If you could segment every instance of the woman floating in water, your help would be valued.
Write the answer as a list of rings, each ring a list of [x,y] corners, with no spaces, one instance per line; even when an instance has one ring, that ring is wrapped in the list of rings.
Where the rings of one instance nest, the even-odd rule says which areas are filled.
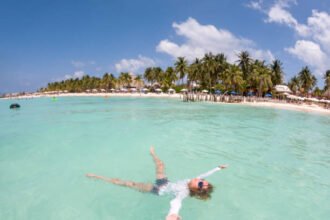
[[[173,194],[175,197],[170,203],[171,207],[167,216],[166,220],[180,220],[179,212],[181,205],[183,199],[189,196],[204,200],[208,199],[213,190],[213,186],[209,182],[203,179],[218,171],[227,167],[227,165],[221,165],[207,172],[192,179],[187,179],[175,182],[170,182],[167,178],[165,174],[165,166],[163,162],[158,158],[154,151],[153,146],[150,149],[151,156],[152,156],[156,166],[156,178],[155,184],[149,183],[139,183],[131,181],[125,181],[120,179],[114,178],[109,178],[92,174],[88,174],[85,176],[89,177],[99,179],[118,185],[129,187],[138,190],[142,192],[150,192],[157,195]]]

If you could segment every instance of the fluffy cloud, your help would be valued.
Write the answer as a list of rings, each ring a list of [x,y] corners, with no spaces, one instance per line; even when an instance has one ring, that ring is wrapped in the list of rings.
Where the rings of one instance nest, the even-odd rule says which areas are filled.
[[[316,73],[320,74],[318,75],[325,73],[323,72],[326,68],[328,63],[330,63],[329,57],[322,51],[319,45],[311,41],[301,40],[300,40],[296,42],[295,46],[290,48],[286,48],[287,51],[292,54],[299,58],[301,60],[310,65],[315,67],[316,69]]]
[[[247,7],[257,10],[263,11],[262,10],[263,0],[259,0],[257,1],[251,1],[251,2],[247,4]]]
[[[116,71],[119,72],[129,72],[134,73],[147,67],[155,66],[156,64],[156,63],[153,59],[139,55],[137,59],[123,59],[119,62],[115,64]]]
[[[202,25],[192,18],[188,18],[187,21],[180,23],[173,23],[173,27],[177,35],[181,36],[185,39],[184,43],[180,45],[167,39],[161,40],[156,49],[158,52],[162,52],[170,55],[175,59],[180,56],[186,57],[189,61],[195,59],[196,57],[201,58],[204,54],[209,52],[216,53],[223,53],[228,56],[228,61],[234,62],[237,58],[237,54],[241,51],[246,50],[250,52],[252,56],[261,59],[272,60],[274,58],[271,52],[254,48],[254,43],[250,40],[238,37],[234,35],[229,31],[224,29],[219,29],[212,25]]]
[[[264,12],[267,16],[266,22],[285,25],[293,29],[301,39],[297,40],[294,46],[284,49],[289,53],[301,60],[306,64],[314,68],[317,74],[321,75],[329,68],[330,58],[330,15],[326,12],[320,12],[316,10],[312,10],[312,15],[307,18],[307,23],[303,24],[299,23],[288,10],[291,3],[297,4],[296,1],[290,0],[277,0],[269,9],[265,9],[261,2],[258,6],[261,8],[253,7],[252,6],[254,2],[250,2],[249,7]]]
[[[300,24],[298,22],[286,8],[289,7],[288,2],[278,1],[269,9],[267,13],[268,17],[265,21],[271,23],[271,22],[283,24],[295,29],[295,30],[299,35],[306,36],[308,35],[308,28],[306,25]]]
[[[64,76],[64,78],[65,80],[70,79],[74,79],[84,77],[82,76],[87,75],[82,71],[76,71],[72,74],[68,74]]]
[[[312,16],[308,18],[308,26],[311,33],[313,39],[321,44],[324,48],[330,55],[330,16],[328,13],[324,12],[320,12],[316,10],[312,10]]]

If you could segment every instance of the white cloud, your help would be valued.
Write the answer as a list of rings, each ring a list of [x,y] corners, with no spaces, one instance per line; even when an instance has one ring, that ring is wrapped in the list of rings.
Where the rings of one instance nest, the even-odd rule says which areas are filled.
[[[192,18],[188,18],[185,22],[179,23],[173,23],[173,27],[177,35],[181,36],[186,40],[180,45],[167,39],[162,40],[157,46],[156,50],[170,55],[175,59],[181,55],[191,61],[197,57],[200,58],[204,56],[204,54],[210,52],[215,53],[224,53],[230,62],[237,60],[237,53],[244,50],[248,50],[252,56],[257,56],[261,59],[272,60],[273,56],[270,51],[265,51],[255,48],[253,41],[233,35],[230,31],[223,29],[219,29],[212,25],[202,25]]]
[[[316,74],[321,75],[326,71],[327,66],[330,62],[330,60],[326,53],[324,53],[318,44],[311,41],[301,40],[300,40],[296,42],[295,46],[290,48],[286,48],[286,52],[287,51],[306,63],[307,64],[315,68],[316,72]]]
[[[64,77],[65,80],[70,79],[74,79],[84,77],[82,76],[87,75],[82,71],[76,71],[72,74],[66,74]]]
[[[250,7],[266,13],[267,17],[266,22],[282,24],[292,28],[298,35],[300,39],[296,41],[295,45],[289,48],[284,49],[292,55],[303,61],[304,63],[313,67],[317,74],[321,75],[330,67],[330,15],[326,12],[320,12],[317,10],[312,10],[312,15],[307,18],[307,23],[305,24],[299,23],[297,20],[288,10],[292,3],[297,4],[296,0],[278,0],[268,9],[264,9],[264,7],[260,5],[261,9]]]
[[[298,22],[286,8],[290,6],[288,1],[278,1],[269,9],[267,13],[268,17],[265,22],[273,23],[272,22],[286,25],[294,29],[299,35],[303,36],[307,36],[308,34],[308,28],[306,25],[300,24]]]
[[[276,4],[268,11],[268,19],[265,21],[270,22],[275,22],[288,25],[293,27],[298,24],[297,23],[296,19],[286,10],[282,7],[280,5]]]
[[[292,4],[296,4],[297,6],[297,1],[295,0],[277,0],[276,3],[276,4],[281,5],[279,6],[286,8],[284,7],[288,7]]]
[[[247,4],[247,7],[257,10],[261,11],[263,10],[262,8],[263,0],[259,0],[257,1],[252,1]]]
[[[123,59],[119,62],[115,64],[115,69],[116,67],[117,72],[129,72],[134,73],[147,67],[155,66],[156,64],[156,63],[153,59],[139,55],[137,59]]]
[[[311,32],[313,39],[321,44],[329,54],[330,52],[330,16],[328,13],[324,12],[320,12],[316,10],[312,10],[312,16],[308,18],[308,26]]]

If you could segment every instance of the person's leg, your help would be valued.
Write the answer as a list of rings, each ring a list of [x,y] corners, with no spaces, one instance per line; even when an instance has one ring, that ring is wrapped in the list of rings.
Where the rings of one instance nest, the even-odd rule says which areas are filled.
[[[94,174],[86,174],[87,177],[99,179],[109,182],[113,184],[127,187],[135,189],[142,192],[148,192],[152,191],[153,187],[153,184],[149,183],[140,183],[131,181],[127,181],[116,178],[109,178],[101,176],[98,176]]]
[[[157,179],[161,179],[166,178],[165,171],[165,166],[163,162],[158,158],[154,151],[154,149],[152,146],[150,149],[150,153],[153,158],[154,161],[156,166],[156,177]]]

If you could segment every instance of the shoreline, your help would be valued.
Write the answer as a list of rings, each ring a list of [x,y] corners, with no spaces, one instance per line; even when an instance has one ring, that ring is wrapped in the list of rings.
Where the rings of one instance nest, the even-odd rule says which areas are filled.
[[[61,94],[43,94],[39,95],[33,94],[29,95],[25,95],[14,97],[10,97],[2,98],[0,99],[7,100],[14,100],[27,99],[42,98],[47,97],[45,98],[62,97],[123,97],[144,98],[148,97],[157,98],[170,98],[181,99],[183,94],[170,94],[160,93],[162,94],[150,93],[145,94],[143,93],[63,93]],[[254,107],[262,107],[280,109],[296,111],[311,113],[318,113],[323,114],[330,115],[330,109],[326,109],[314,104],[301,104],[285,103],[281,103],[273,101],[265,102],[246,102],[232,103],[220,102],[204,101],[208,103],[219,104],[232,104],[249,106]]]

